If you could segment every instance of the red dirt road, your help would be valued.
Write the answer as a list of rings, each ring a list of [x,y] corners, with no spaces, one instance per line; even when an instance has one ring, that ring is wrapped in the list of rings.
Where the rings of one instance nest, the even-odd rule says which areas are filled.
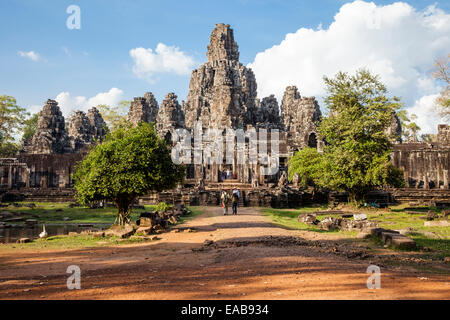
[[[131,245],[63,250],[28,251],[24,250],[0,250],[0,299],[450,299],[450,276],[419,273],[413,270],[381,266],[381,289],[368,289],[366,283],[368,276],[366,269],[372,263],[371,258],[350,258],[337,252],[345,252],[338,239],[329,235],[303,231],[286,230],[273,225],[254,208],[241,208],[238,216],[222,216],[220,208],[206,208],[206,213],[176,228],[192,228],[197,232],[171,232],[158,235],[161,240]],[[81,290],[68,290],[66,284],[68,276],[66,270],[69,265],[78,265],[81,269]],[[212,245],[203,245],[205,240],[213,240]]]

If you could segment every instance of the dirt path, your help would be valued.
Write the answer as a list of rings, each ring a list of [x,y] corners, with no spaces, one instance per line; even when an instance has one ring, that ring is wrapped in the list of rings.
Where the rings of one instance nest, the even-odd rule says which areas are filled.
[[[220,208],[206,208],[205,213],[181,226],[181,232],[170,232],[159,235],[161,240],[148,243],[107,247],[32,252],[23,250],[17,251],[0,251],[0,299],[7,299],[450,299],[450,279],[448,275],[425,275],[414,272],[381,267],[381,290],[367,289],[366,282],[369,275],[365,273],[371,258],[360,259],[361,252],[348,251],[343,255],[337,239],[328,235],[307,232],[287,230],[272,225],[267,218],[253,208],[241,208],[238,216],[222,216]],[[68,290],[66,286],[67,277],[66,270],[69,265],[78,265],[81,269],[81,290]],[[212,244],[203,246],[204,240],[213,240]],[[191,228],[197,232],[182,231],[186,228]]]

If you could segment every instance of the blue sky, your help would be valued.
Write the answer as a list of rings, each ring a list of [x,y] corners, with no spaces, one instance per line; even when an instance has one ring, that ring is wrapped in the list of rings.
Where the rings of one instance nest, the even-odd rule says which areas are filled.
[[[141,47],[155,49],[158,43],[176,47],[195,61],[195,67],[206,61],[205,55],[210,33],[216,23],[222,22],[232,25],[240,51],[240,59],[244,66],[255,61],[255,55],[281,43],[288,33],[295,33],[299,28],[317,29],[320,23],[323,29],[327,29],[342,6],[351,1],[335,0],[297,1],[246,0],[236,1],[168,1],[80,0],[76,1],[48,0],[1,0],[0,5],[0,35],[2,42],[0,49],[0,93],[14,96],[23,107],[43,105],[48,98],[54,98],[62,92],[69,92],[71,97],[81,96],[89,98],[116,87],[123,91],[122,99],[130,99],[151,90],[160,102],[166,93],[174,91],[178,96],[180,103],[186,97],[190,74],[181,75],[169,72],[159,72],[154,74],[151,81],[137,76],[133,71],[133,60],[130,56],[130,49]],[[66,8],[73,3],[81,8],[81,30],[69,30],[66,26],[67,15]],[[447,14],[450,10],[450,1],[433,1],[418,0],[406,2],[418,12],[434,4]],[[36,61],[20,55],[20,51],[37,53],[40,58]],[[394,1],[374,1],[377,6],[389,5]]]

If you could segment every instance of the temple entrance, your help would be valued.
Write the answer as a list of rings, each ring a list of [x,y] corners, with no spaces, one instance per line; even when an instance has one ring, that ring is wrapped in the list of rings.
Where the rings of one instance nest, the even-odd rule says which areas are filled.
[[[233,165],[231,164],[225,164],[224,166],[223,164],[221,171],[220,168],[218,173],[219,175],[219,181],[221,182],[232,179],[237,179],[237,175],[236,172],[233,171]]]
[[[315,133],[311,133],[309,136],[308,141],[308,146],[312,148],[317,148],[317,142],[316,135]]]

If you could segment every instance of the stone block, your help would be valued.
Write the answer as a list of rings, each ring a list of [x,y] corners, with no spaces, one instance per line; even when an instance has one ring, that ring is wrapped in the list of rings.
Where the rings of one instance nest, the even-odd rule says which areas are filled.
[[[424,226],[429,227],[446,227],[450,226],[450,222],[447,220],[439,220],[437,221],[426,221],[424,222]]]

